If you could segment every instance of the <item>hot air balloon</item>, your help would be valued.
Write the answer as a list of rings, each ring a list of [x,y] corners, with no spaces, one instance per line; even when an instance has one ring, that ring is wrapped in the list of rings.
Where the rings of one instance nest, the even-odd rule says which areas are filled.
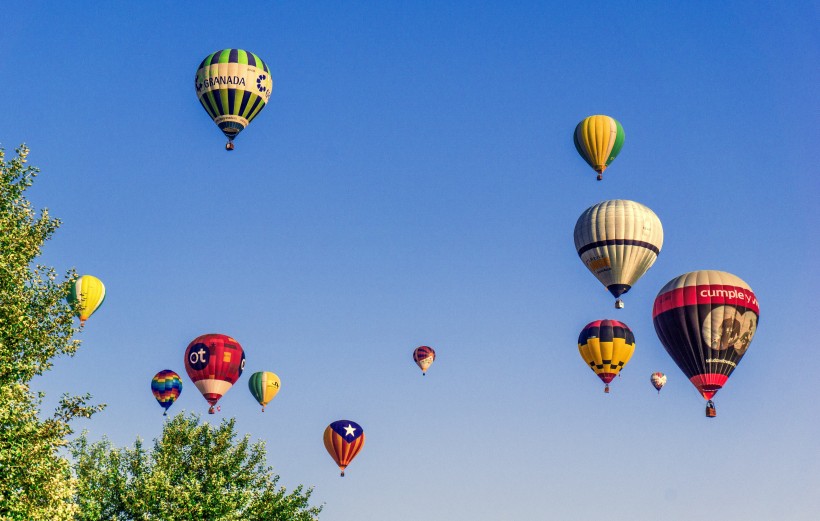
[[[272,89],[272,81],[269,68],[256,54],[240,49],[225,49],[215,52],[206,57],[199,66],[195,78],[195,86],[198,99],[209,115],[228,139],[226,150],[234,150],[233,140],[259,113],[267,103]]]
[[[609,384],[620,372],[633,355],[635,347],[635,338],[629,327],[620,321],[604,319],[591,322],[584,327],[579,336],[578,347],[581,356],[588,365],[605,384],[604,392],[609,394]]]
[[[181,393],[182,385],[179,375],[174,371],[165,369],[159,372],[152,378],[151,385],[152,392],[160,406],[164,408],[163,416],[167,416],[167,411]]]
[[[70,304],[75,307],[77,315],[80,319],[80,325],[83,326],[88,318],[101,306],[105,299],[105,287],[99,278],[89,275],[83,275],[77,279],[71,287],[67,299]]]
[[[343,478],[345,469],[360,451],[364,445],[365,437],[363,430],[357,423],[347,420],[339,420],[332,423],[325,429],[323,437],[324,444],[328,452],[337,464]]]
[[[263,413],[266,405],[276,396],[280,389],[281,383],[279,377],[275,374],[271,372],[257,372],[252,374],[248,382],[251,393],[261,406]]]
[[[667,382],[667,378],[665,374],[661,372],[656,372],[651,374],[650,378],[650,382],[653,386],[659,393],[661,389]]]
[[[673,279],[661,289],[655,300],[653,310],[653,323],[658,337],[673,360],[707,401],[706,417],[715,417],[716,411],[712,399],[717,391],[722,388],[746,352],[758,327],[759,317],[759,306],[755,295],[749,286],[740,278],[730,273],[712,270],[703,270],[684,274]]]
[[[435,359],[436,355],[434,349],[428,346],[418,346],[413,353],[413,358],[415,362],[423,372],[424,376]]]
[[[241,345],[232,337],[220,334],[207,334],[198,337],[191,342],[186,349],[184,362],[187,373],[196,386],[210,405],[209,414],[214,414],[215,407],[218,401],[232,386],[239,378],[245,366],[245,356]]]
[[[584,211],[577,220],[574,231],[574,241],[577,252],[582,261],[593,274],[616,298],[615,307],[619,309],[624,307],[621,298],[654,263],[663,245],[663,229],[660,221],[653,211],[639,203],[627,200],[607,200],[592,206]]]
[[[625,135],[621,124],[612,117],[603,115],[593,115],[584,119],[576,126],[574,134],[574,144],[576,149],[581,156],[598,174],[597,179],[602,180],[603,172],[618,155],[623,145]]]

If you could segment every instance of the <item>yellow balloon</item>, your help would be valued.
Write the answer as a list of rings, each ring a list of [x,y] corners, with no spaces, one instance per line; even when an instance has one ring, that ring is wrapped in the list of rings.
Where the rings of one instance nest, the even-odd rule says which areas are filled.
[[[581,156],[598,174],[598,180],[602,179],[603,172],[618,155],[623,145],[624,139],[624,132],[620,123],[612,117],[604,115],[594,115],[586,118],[577,125],[574,134],[574,142],[576,149]]]
[[[279,378],[275,373],[269,372],[256,372],[249,378],[249,388],[253,396],[262,407],[262,411],[264,411],[265,406],[277,395],[281,387],[281,382]]]
[[[85,321],[101,306],[105,299],[106,294],[105,287],[101,280],[91,275],[83,275],[77,279],[71,288],[67,299],[71,304],[76,306],[77,314],[80,319],[81,326],[84,325]]]

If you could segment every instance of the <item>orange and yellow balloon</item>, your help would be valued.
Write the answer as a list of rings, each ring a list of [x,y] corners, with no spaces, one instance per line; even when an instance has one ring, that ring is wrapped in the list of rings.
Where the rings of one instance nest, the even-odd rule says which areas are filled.
[[[363,430],[360,425],[355,422],[348,420],[339,420],[330,424],[325,430],[323,436],[324,445],[329,454],[337,464],[341,472],[341,476],[344,477],[346,468],[361,450],[365,441],[365,436]]]

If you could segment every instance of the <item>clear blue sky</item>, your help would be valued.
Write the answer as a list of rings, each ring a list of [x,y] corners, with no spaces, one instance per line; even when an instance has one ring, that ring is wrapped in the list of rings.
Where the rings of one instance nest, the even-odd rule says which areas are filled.
[[[168,367],[183,375],[184,391],[170,412],[197,411],[208,421],[234,416],[240,432],[267,441],[270,461],[287,487],[312,484],[325,521],[453,521],[633,519],[814,520],[820,510],[820,421],[816,361],[818,214],[820,13],[810,2],[420,2],[228,2],[99,4],[28,2],[4,6],[0,45],[0,143],[8,153],[25,141],[42,173],[29,197],[65,221],[42,262],[99,276],[108,288],[108,299],[82,332],[83,348],[37,382],[52,407],[61,392],[90,393],[108,409],[76,427],[123,445],[158,436],[164,418],[148,387],[152,374]],[[668,279],[698,268],[736,273],[753,288],[761,304],[761,325],[744,360],[717,398],[718,418],[704,419],[703,401],[664,351],[651,324],[651,302]],[[626,297],[622,311],[576,257],[571,231],[581,210],[603,199],[630,198],[653,208],[665,226],[665,244],[656,264]],[[205,55],[227,46],[252,50],[269,63],[275,84],[269,104],[226,154],[223,137],[196,100],[192,76]],[[183,370],[183,350],[191,339],[209,331],[233,335],[245,348],[248,366],[214,418]],[[630,324],[637,338],[636,353],[609,395],[578,355],[576,337],[586,322],[613,317]],[[571,133],[579,119],[598,112],[615,116],[626,128],[625,148],[600,183],[573,149]],[[368,442],[342,480],[321,443],[325,425],[344,417],[362,424]],[[263,415],[247,391],[247,377],[256,370],[273,370],[282,378],[282,391]],[[419,344],[435,346],[440,357],[424,379],[410,357]],[[658,369],[670,377],[659,397],[647,380]]]

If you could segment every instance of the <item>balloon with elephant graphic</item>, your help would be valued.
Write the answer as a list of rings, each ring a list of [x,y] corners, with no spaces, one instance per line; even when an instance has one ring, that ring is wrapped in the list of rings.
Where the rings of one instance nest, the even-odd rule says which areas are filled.
[[[714,270],[701,270],[680,275],[668,282],[659,292],[653,305],[653,323],[657,334],[666,351],[707,402],[707,417],[714,417],[716,413],[712,398],[725,384],[747,351],[757,329],[759,321],[759,306],[757,298],[748,284],[737,276],[726,272]]]

